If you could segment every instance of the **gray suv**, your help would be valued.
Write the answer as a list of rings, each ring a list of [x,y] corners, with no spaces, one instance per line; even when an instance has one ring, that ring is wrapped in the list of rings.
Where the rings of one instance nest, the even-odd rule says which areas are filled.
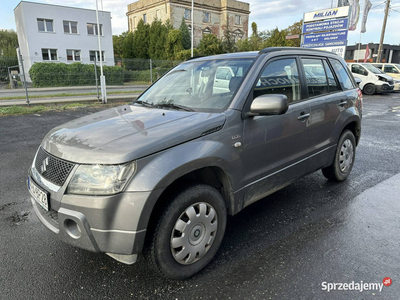
[[[259,52],[237,53],[191,59],[175,67],[140,95],[134,103],[93,114],[56,127],[48,133],[41,143],[29,172],[28,185],[34,210],[42,223],[66,243],[95,252],[102,252],[123,263],[133,264],[141,251],[153,270],[163,276],[176,279],[188,278],[202,269],[212,260],[223,240],[228,215],[237,214],[245,207],[288,185],[297,179],[320,169],[326,178],[337,181],[344,181],[352,171],[356,148],[361,135],[362,95],[344,61],[337,55],[322,51],[294,48],[267,48]]]

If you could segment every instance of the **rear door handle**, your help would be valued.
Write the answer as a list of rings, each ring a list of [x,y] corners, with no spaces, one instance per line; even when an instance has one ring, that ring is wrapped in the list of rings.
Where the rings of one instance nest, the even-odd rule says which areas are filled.
[[[348,103],[347,102],[346,100],[343,100],[337,105],[343,107],[344,106]]]
[[[310,113],[305,114],[303,111],[298,118],[298,120],[303,120],[309,117],[310,115]]]

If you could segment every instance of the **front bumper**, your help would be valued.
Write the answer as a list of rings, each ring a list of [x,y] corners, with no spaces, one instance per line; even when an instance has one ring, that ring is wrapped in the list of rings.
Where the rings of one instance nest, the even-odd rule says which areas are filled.
[[[50,194],[50,211],[45,211],[32,197],[31,199],[35,212],[41,222],[49,229],[56,234],[63,241],[71,245],[94,252],[102,252],[110,254],[130,255],[140,253],[143,247],[146,233],[146,228],[139,228],[139,219],[150,192],[124,192],[110,196],[85,196],[64,194],[59,205],[53,205]]]
[[[395,86],[393,85],[385,84],[381,84],[383,85],[376,85],[376,92],[379,93],[384,93],[393,91],[393,90]]]

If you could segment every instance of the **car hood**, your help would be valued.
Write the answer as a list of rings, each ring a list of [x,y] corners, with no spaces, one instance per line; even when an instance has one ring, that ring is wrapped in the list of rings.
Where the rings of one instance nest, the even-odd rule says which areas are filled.
[[[94,164],[118,164],[137,159],[166,149],[199,137],[211,130],[224,125],[226,118],[224,114],[218,113],[191,112],[172,110],[166,110],[151,108],[147,108],[135,105],[126,105],[86,116],[72,121],[52,129],[43,140],[41,145],[46,151],[60,158],[77,163]]]
[[[389,81],[393,81],[393,79],[390,75],[386,74],[376,74],[374,75],[380,76],[385,78]]]

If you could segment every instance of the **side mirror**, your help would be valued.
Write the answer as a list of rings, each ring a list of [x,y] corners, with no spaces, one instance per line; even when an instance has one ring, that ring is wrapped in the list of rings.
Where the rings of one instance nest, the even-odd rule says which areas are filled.
[[[252,117],[254,116],[275,115],[279,115],[284,114],[288,110],[288,106],[287,97],[281,94],[266,94],[258,97],[254,99],[252,103],[250,108],[250,112],[245,115]]]
[[[356,77],[354,78],[356,82],[358,87],[359,87],[360,83],[361,85],[362,80],[360,78]]]
[[[368,76],[368,71],[363,71],[363,75],[366,76]]]

